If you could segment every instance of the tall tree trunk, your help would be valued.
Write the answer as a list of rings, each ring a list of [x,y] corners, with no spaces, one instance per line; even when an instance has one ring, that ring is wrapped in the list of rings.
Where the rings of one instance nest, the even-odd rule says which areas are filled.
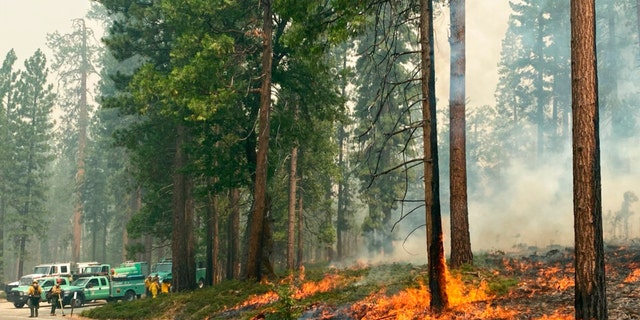
[[[83,19],[81,19],[82,25],[82,34],[83,38],[82,43],[83,48],[82,53],[82,69],[80,73],[81,80],[80,87],[80,92],[78,128],[77,172],[76,170],[75,192],[74,201],[75,201],[73,219],[73,238],[72,261],[80,261],[82,234],[82,226],[83,204],[82,193],[85,176],[85,152],[87,136],[88,117],[87,102],[87,81],[88,73],[90,69],[87,54],[87,36],[86,27]]]
[[[596,22],[595,0],[571,0],[571,37],[573,136],[573,187],[575,246],[575,319],[607,319],[607,312],[602,222],[601,185],[599,132],[599,115],[596,43]]]
[[[183,148],[187,140],[187,135],[185,127],[180,124],[177,127],[177,133],[174,160],[172,209],[173,213],[172,252],[172,287],[177,291],[192,290],[196,288],[195,269],[196,271],[195,250],[193,203],[191,188],[191,183],[188,178],[182,171],[187,163]]]
[[[207,247],[206,256],[206,278],[205,280],[207,285],[211,286],[216,283],[216,273],[218,269],[219,243],[219,221],[218,200],[216,195],[209,193],[209,203],[207,209],[207,220],[206,227],[207,225],[206,236]]]
[[[338,161],[338,167],[342,174],[338,181],[337,217],[336,230],[337,242],[336,246],[337,252],[336,251],[338,261],[342,260],[345,254],[344,250],[345,244],[344,240],[347,222],[346,220],[347,210],[346,204],[347,190],[347,168],[344,160],[346,135],[344,126],[340,125],[337,130],[339,148]],[[342,69],[347,71],[347,64],[348,56],[346,50],[344,52]],[[345,78],[342,88],[342,96],[347,97],[347,84]]]
[[[435,84],[433,29],[433,13],[432,0],[421,0],[420,35],[421,55],[422,99],[424,158],[425,203],[426,213],[427,245],[429,284],[431,296],[430,308],[438,313],[448,306],[448,298],[446,290],[446,267],[445,262],[439,193],[438,155],[437,142],[436,113]]]
[[[297,221],[298,225],[297,250],[297,265],[296,267],[299,271],[303,267],[304,263],[304,231],[303,233],[304,219],[303,202],[302,191],[298,198],[298,217]]]
[[[465,0],[451,0],[450,5],[451,35],[450,39],[451,49],[450,76],[450,198],[451,212],[450,216],[451,230],[451,254],[450,263],[452,268],[457,268],[465,264],[473,264],[473,258],[469,229],[467,186],[466,151],[466,133],[465,82],[466,66],[465,31],[466,27],[465,20]]]
[[[296,204],[297,182],[297,164],[298,150],[297,146],[294,146],[291,151],[290,166],[289,189],[288,223],[287,246],[287,267],[288,271],[293,271],[295,267],[295,247],[296,213]]]
[[[230,214],[228,222],[228,250],[226,279],[236,279],[239,277],[240,265],[240,253],[239,255],[240,247],[240,222],[240,193],[239,189],[235,188],[230,191]]]
[[[256,173],[254,193],[254,204],[250,219],[248,231],[247,260],[244,277],[248,279],[261,280],[261,264],[263,250],[262,246],[265,235],[263,234],[264,228],[265,213],[267,208],[267,177],[268,161],[267,157],[269,148],[270,121],[272,61],[272,34],[273,30],[271,0],[260,0],[264,10],[263,19],[263,34],[262,78],[258,127],[259,132],[258,137],[258,147],[256,165]]]

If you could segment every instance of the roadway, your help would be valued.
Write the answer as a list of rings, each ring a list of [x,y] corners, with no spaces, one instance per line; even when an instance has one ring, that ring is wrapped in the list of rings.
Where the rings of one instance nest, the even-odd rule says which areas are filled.
[[[26,305],[22,308],[16,308],[4,298],[0,298],[0,320],[29,319],[30,311]],[[71,315],[72,310],[67,305],[64,310],[65,316],[64,318],[81,319],[79,315],[83,310],[91,309],[106,303],[105,301],[95,301],[91,302],[87,302],[84,307],[73,309],[73,315]],[[62,310],[56,310],[57,316],[51,316],[50,311],[51,305],[45,301],[46,302],[40,304],[39,314],[38,318],[53,319],[62,317]]]

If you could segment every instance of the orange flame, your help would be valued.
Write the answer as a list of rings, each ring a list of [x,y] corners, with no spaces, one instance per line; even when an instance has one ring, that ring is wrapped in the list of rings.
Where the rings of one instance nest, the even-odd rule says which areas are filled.
[[[631,283],[636,282],[640,280],[640,269],[634,269],[623,281],[623,283]]]
[[[327,274],[323,279],[317,282],[306,282],[301,285],[293,295],[293,299],[303,299],[307,297],[311,296],[317,293],[327,292],[335,288],[339,285],[341,278],[339,275],[333,274]]]

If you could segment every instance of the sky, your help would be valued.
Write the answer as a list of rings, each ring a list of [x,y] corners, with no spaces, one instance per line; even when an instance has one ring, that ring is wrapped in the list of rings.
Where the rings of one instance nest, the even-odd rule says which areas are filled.
[[[91,5],[91,0],[0,0],[0,61],[4,61],[7,53],[13,48],[16,52],[18,59],[15,67],[22,67],[22,63],[32,55],[37,49],[41,49],[46,55],[49,50],[46,44],[46,34],[57,31],[64,34],[71,31],[72,19],[84,18]]]

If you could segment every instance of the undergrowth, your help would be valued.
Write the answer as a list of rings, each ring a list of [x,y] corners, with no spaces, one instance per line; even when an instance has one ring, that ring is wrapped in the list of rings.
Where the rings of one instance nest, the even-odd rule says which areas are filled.
[[[145,298],[129,302],[114,302],[89,310],[84,310],[80,315],[95,319],[128,319],[132,320],[159,319],[194,320],[209,319],[240,319],[263,318],[267,320],[283,320],[298,319],[309,306],[319,305],[346,306],[362,300],[375,293],[383,292],[387,295],[393,295],[408,288],[418,288],[428,284],[428,270],[425,266],[395,263],[385,265],[340,269],[329,269],[325,266],[316,268],[307,268],[304,275],[294,274],[269,284],[261,284],[253,282],[233,281],[225,281],[212,287],[207,287],[191,292],[183,292],[160,295],[156,299]],[[452,275],[460,276],[465,283],[476,285],[482,280],[487,282],[492,294],[497,296],[504,295],[517,284],[517,280],[496,273],[485,267],[466,266],[452,272]],[[338,283],[326,292],[317,292],[301,298],[295,298],[303,283],[319,283],[329,275]],[[255,298],[270,295],[274,297],[263,304],[242,305]]]

